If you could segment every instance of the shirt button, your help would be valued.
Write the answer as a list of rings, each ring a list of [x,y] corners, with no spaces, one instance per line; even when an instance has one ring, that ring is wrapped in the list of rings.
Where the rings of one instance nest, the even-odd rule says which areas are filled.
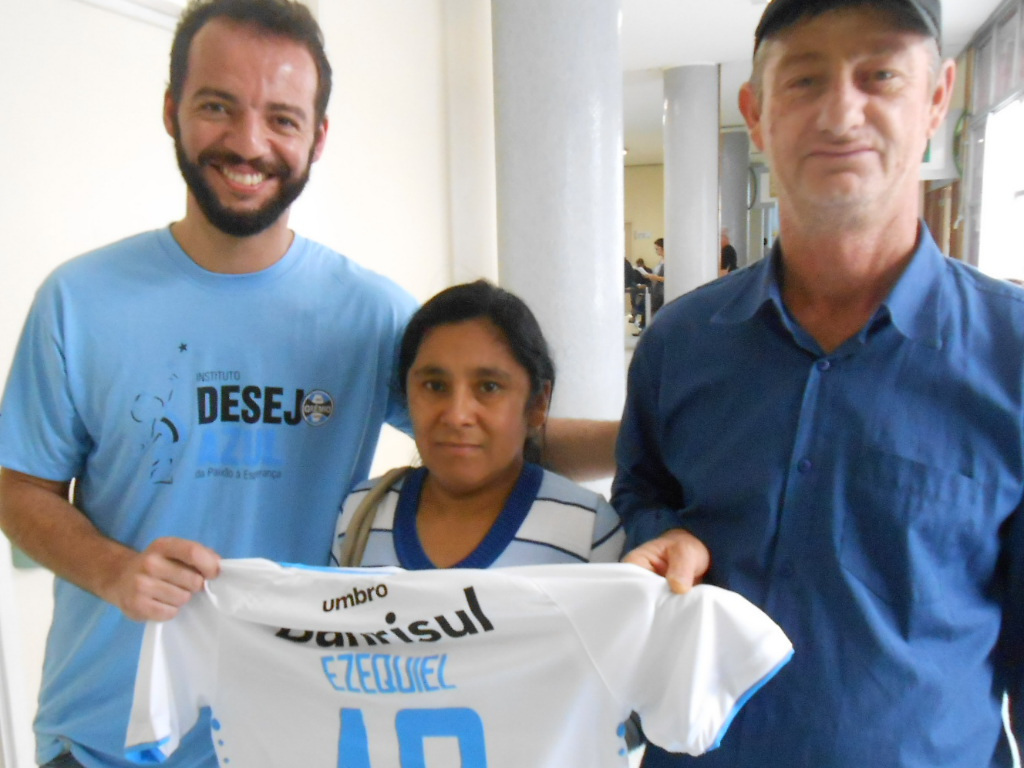
[[[823,372],[828,371],[831,367],[831,362],[827,359],[821,359],[817,361],[817,368]]]
[[[798,463],[797,468],[800,473],[806,473],[810,471],[813,465],[810,459],[803,458]]]

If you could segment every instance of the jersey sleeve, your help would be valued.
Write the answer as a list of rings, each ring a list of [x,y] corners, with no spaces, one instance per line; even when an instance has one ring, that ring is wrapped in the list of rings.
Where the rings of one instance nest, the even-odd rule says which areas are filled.
[[[202,591],[193,597],[172,620],[165,622],[149,622],[145,630],[135,684],[133,701],[125,743],[125,756],[133,762],[144,765],[162,763],[177,749],[181,739],[197,722],[200,708],[210,705],[208,691],[215,682],[217,616],[208,594]]]
[[[664,579],[629,564],[579,568],[580,578],[562,579],[549,593],[566,613],[611,693],[641,717],[645,735],[664,750],[699,755],[718,747],[736,712],[792,657],[792,645],[781,629],[756,607],[736,593],[709,586],[698,586],[685,595],[672,594]]]
[[[22,331],[0,409],[0,466],[49,480],[66,481],[79,474],[89,446],[89,436],[77,410],[71,393],[63,328],[63,305],[56,279],[51,276],[39,290]]]
[[[668,751],[700,754],[718,747],[734,717],[749,699],[789,661],[793,652],[791,643],[779,627],[761,611],[738,594],[710,586],[698,586],[686,595],[673,595],[665,586],[646,637],[642,657],[628,686],[648,737]]]

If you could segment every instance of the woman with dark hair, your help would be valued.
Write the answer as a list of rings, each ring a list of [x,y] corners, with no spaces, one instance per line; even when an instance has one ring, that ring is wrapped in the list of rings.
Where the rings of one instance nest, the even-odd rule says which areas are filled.
[[[406,472],[385,490],[379,477],[358,487],[346,498],[337,526],[331,562],[344,565],[396,565],[409,569],[501,566],[619,560],[625,539],[617,514],[602,497],[536,465],[556,373],[537,319],[521,299],[487,282],[479,281],[450,288],[430,299],[410,320],[401,343],[398,372],[423,466]],[[381,495],[360,553],[353,557],[350,528],[362,502],[370,494]]]

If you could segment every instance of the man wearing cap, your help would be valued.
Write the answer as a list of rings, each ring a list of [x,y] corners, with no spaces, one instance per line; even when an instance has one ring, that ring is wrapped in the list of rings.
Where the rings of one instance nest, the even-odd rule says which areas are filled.
[[[756,31],[753,75],[739,96],[753,142],[767,154],[779,188],[780,235],[769,258],[668,304],[638,344],[631,367],[612,498],[636,546],[627,559],[666,575],[679,592],[700,579],[741,592],[771,615],[794,641],[795,659],[740,712],[719,749],[699,759],[701,767],[970,768],[1012,765],[1011,742],[1000,713],[1007,696],[1011,723],[1024,724],[1024,291],[943,256],[919,216],[919,166],[926,144],[945,116],[954,79],[954,63],[940,59],[940,2],[773,0]],[[648,747],[645,767],[690,766],[690,758]]]

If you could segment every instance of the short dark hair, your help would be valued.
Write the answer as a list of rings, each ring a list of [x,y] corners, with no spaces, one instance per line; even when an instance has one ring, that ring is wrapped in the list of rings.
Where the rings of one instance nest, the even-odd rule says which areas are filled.
[[[503,336],[514,359],[523,367],[529,377],[531,398],[538,397],[543,391],[546,383],[554,390],[555,370],[548,345],[535,315],[521,298],[484,280],[479,280],[471,283],[460,284],[441,291],[425,303],[411,318],[404,333],[400,347],[398,365],[398,385],[403,396],[407,398],[407,377],[427,333],[437,327],[480,318],[490,321]],[[541,446],[528,436],[523,454],[528,461],[536,462],[540,460]]]
[[[664,242],[663,238],[659,238],[654,241],[654,246],[659,247],[664,247]]]
[[[321,123],[325,116],[332,86],[332,70],[325,51],[322,31],[308,7],[294,0],[191,0],[181,16],[175,32],[171,50],[169,90],[174,103],[180,103],[188,69],[188,62],[192,41],[201,28],[213,19],[226,18],[244,24],[251,24],[268,33],[284,37],[304,45],[312,56],[318,72],[318,83],[314,103],[314,110],[317,123]]]

